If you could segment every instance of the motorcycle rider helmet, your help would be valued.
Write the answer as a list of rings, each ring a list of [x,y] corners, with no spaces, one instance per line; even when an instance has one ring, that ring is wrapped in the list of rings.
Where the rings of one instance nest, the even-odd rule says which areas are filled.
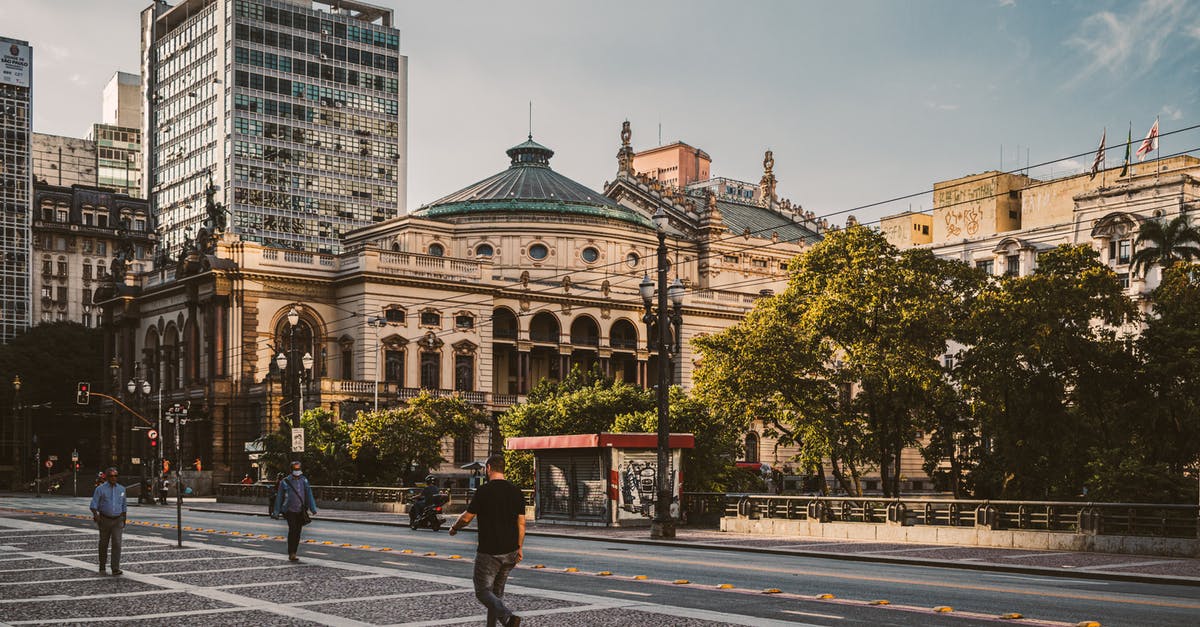
[[[431,485],[435,483],[436,479],[435,475],[430,474],[424,478],[426,483]]]

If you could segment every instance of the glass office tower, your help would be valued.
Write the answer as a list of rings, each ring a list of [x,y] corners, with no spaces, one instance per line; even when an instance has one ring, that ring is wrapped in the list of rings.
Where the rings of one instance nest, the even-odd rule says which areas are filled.
[[[203,191],[210,171],[221,191],[219,198],[229,210],[228,228],[243,238],[275,247],[329,253],[341,252],[340,237],[347,231],[403,214],[406,191],[407,58],[399,53],[399,32],[392,25],[392,11],[363,3],[330,0],[327,4],[294,0],[188,0],[173,7],[157,4],[143,11],[143,88],[146,101],[145,144],[148,195],[160,218],[165,240],[174,252],[205,220]]]
[[[30,273],[29,269],[31,216],[32,84],[32,50],[27,42],[0,36],[0,342],[7,342],[30,326]]]

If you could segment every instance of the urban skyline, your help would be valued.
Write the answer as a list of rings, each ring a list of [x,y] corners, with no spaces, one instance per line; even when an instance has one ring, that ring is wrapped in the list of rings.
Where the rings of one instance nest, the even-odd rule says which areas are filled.
[[[770,148],[778,159],[779,193],[821,216],[929,189],[932,183],[969,173],[1053,161],[1030,174],[1042,178],[1080,172],[1106,126],[1111,163],[1119,159],[1128,123],[1136,141],[1159,115],[1163,134],[1186,125],[1197,105],[1195,52],[1200,43],[1200,8],[1183,2],[1030,4],[1005,0],[982,3],[857,4],[838,7],[798,4],[663,3],[645,7],[619,3],[599,7],[530,2],[513,9],[480,3],[379,3],[394,10],[401,34],[400,53],[410,58],[409,211],[496,170],[496,150],[517,143],[527,130],[531,100],[534,138],[558,151],[558,167],[597,189],[612,178],[611,157],[620,120],[630,119],[637,151],[662,144],[681,139],[713,155],[713,175],[755,182],[762,150]],[[8,36],[31,40],[37,53],[34,131],[82,136],[86,121],[96,117],[100,87],[113,71],[137,69],[137,15],[147,2],[75,3],[73,12],[88,18],[66,24],[50,42],[37,29],[69,6],[4,0]],[[927,195],[855,212],[860,221],[932,205]],[[1164,154],[1190,150],[1189,136],[1165,141]],[[679,24],[672,34],[660,28],[663,23]],[[443,27],[454,19],[451,37]]]

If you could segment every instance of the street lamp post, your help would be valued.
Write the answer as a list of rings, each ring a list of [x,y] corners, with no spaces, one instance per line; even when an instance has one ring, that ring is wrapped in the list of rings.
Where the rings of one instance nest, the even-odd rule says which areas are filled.
[[[652,218],[657,228],[657,288],[647,273],[639,286],[646,312],[643,317],[648,333],[648,349],[658,348],[659,360],[656,389],[657,421],[657,495],[651,529],[651,538],[675,538],[675,526],[670,510],[674,489],[674,473],[671,467],[671,453],[669,445],[669,391],[673,361],[681,342],[682,308],[684,288],[678,276],[668,289],[667,282],[669,263],[666,244],[666,228],[670,219],[660,207]],[[657,291],[657,306],[653,303]]]
[[[290,407],[287,418],[290,425],[294,428],[300,427],[302,407],[302,384],[307,385],[313,365],[314,359],[311,353],[306,351],[302,358],[297,356],[299,349],[296,342],[296,333],[300,320],[300,315],[297,309],[293,306],[287,315],[288,327],[288,345],[286,353],[282,351],[276,356],[276,366],[287,376],[284,382],[285,388],[284,395]],[[287,368],[291,363],[291,369]]]
[[[136,399],[140,411],[144,416],[146,402],[150,397],[152,389],[150,381],[142,378],[135,371],[135,376],[127,382],[126,389],[131,396]],[[146,476],[153,476],[155,466],[160,469],[162,465],[159,460],[160,450],[150,451],[154,460],[144,460],[141,466],[144,487]],[[161,435],[161,384],[159,390],[159,406],[158,429],[157,433]],[[141,370],[139,365],[136,370]]]
[[[380,353],[382,349],[380,342],[380,331],[387,323],[385,318],[376,316],[368,319],[367,325],[375,329],[376,338],[377,342],[374,359],[375,365],[374,402],[374,410],[377,414],[379,408],[380,358]]]
[[[23,429],[20,429],[21,422],[19,418],[20,410],[20,395],[21,381],[19,375],[15,375],[12,381],[12,385],[14,393],[13,399],[10,438],[6,441],[11,450],[8,452],[13,472],[13,487],[21,486],[23,474],[21,461],[23,457],[22,453],[24,448],[23,444],[24,440]]]

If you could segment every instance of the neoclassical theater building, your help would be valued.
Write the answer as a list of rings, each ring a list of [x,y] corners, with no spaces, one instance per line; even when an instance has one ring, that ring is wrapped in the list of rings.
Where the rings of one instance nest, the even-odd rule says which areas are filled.
[[[302,408],[322,407],[349,421],[361,410],[397,406],[423,391],[459,395],[493,415],[518,402],[539,380],[560,378],[573,367],[598,367],[615,377],[640,386],[653,386],[660,363],[648,346],[638,283],[655,274],[657,235],[651,216],[661,209],[671,218],[666,231],[671,276],[686,285],[677,383],[689,384],[693,366],[692,338],[736,324],[759,298],[785,286],[787,262],[821,236],[822,222],[776,195],[772,156],[768,152],[759,184],[707,178],[708,155],[683,143],[675,146],[680,162],[704,160],[704,179],[678,180],[658,148],[652,173],[638,173],[627,122],[621,133],[616,176],[598,192],[553,170],[553,150],[530,139],[507,150],[507,168],[410,213],[348,233],[341,255],[265,247],[213,226],[208,243],[146,272],[126,272],[96,296],[102,307],[114,396],[136,371],[163,389],[165,405],[189,400],[195,420],[183,431],[184,460],[198,459],[218,483],[251,471],[246,445],[277,429],[289,411],[288,368],[300,368]],[[483,424],[473,441],[444,442],[444,476],[502,446],[493,426]],[[126,416],[113,411],[105,455],[118,464],[137,454]],[[281,351],[293,356],[282,371],[276,357]]]

